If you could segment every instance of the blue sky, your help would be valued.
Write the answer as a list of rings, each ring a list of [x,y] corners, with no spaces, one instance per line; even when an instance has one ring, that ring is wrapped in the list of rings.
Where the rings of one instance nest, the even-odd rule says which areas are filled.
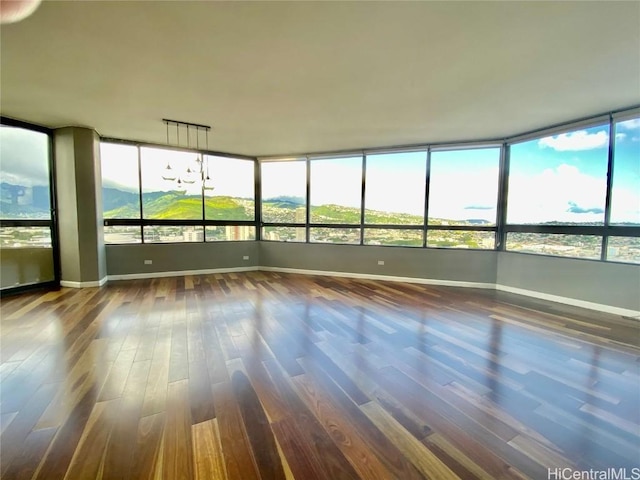
[[[602,222],[605,203],[607,160],[609,140],[608,126],[604,125],[575,131],[513,145],[511,150],[508,209],[508,223],[534,223],[552,221],[583,223]],[[632,120],[618,125],[615,144],[614,188],[612,194],[612,222],[640,222],[640,121]]]

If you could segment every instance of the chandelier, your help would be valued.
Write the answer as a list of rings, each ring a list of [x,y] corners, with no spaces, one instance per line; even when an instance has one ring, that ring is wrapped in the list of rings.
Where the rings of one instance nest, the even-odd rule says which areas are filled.
[[[186,128],[186,143],[187,149],[191,149],[191,132],[195,130],[195,148],[197,152],[193,162],[189,162],[186,169],[178,171],[171,166],[171,162],[169,160],[162,174],[162,179],[168,182],[174,182],[176,191],[185,191],[188,185],[193,185],[197,183],[201,185],[202,191],[210,191],[215,190],[209,172],[209,166],[208,161],[199,150],[200,131],[205,131],[206,148],[208,152],[208,133],[211,127],[204,125],[167,119],[162,119],[166,126],[167,141],[167,145],[171,145],[169,139],[169,132],[175,125],[176,139],[175,146],[181,147],[180,138],[180,128]]]

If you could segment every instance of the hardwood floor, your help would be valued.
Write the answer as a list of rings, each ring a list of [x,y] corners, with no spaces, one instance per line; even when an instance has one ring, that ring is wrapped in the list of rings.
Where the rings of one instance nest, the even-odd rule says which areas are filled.
[[[256,272],[113,282],[102,288],[26,294],[1,300],[1,412],[0,463],[2,479],[303,479],[547,479],[549,468],[595,469],[640,467],[640,321],[490,291]]]

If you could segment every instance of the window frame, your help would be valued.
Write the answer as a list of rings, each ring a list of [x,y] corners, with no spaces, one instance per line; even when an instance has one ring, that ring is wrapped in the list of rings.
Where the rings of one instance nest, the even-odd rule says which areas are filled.
[[[559,124],[506,138],[481,141],[435,143],[402,147],[355,150],[340,152],[307,154],[288,157],[251,157],[220,152],[189,149],[173,146],[127,141],[104,137],[100,141],[115,143],[124,143],[141,147],[148,146],[254,161],[255,204],[255,221],[197,220],[159,220],[139,219],[104,219],[104,226],[139,226],[141,236],[141,243],[145,244],[143,232],[145,226],[161,225],[188,226],[208,226],[253,226],[255,230],[255,241],[283,241],[262,238],[266,227],[283,227],[304,228],[305,243],[340,244],[331,242],[312,242],[311,228],[344,229],[360,229],[360,242],[342,244],[365,246],[365,229],[408,230],[419,230],[422,234],[422,248],[441,249],[456,249],[455,247],[431,246],[427,242],[429,231],[450,231],[493,232],[495,236],[495,251],[508,251],[528,255],[546,255],[534,253],[515,252],[506,248],[507,233],[538,233],[549,234],[594,235],[601,237],[602,241],[600,260],[577,257],[566,257],[592,261],[603,261],[635,265],[636,263],[607,258],[609,239],[617,237],[640,237],[640,226],[610,225],[611,193],[614,185],[613,172],[615,157],[615,129],[618,122],[640,117],[640,105],[617,111]],[[604,124],[608,124],[609,144],[607,159],[607,181],[604,220],[604,225],[570,225],[520,224],[506,223],[511,148],[514,144]],[[496,225],[429,225],[429,195],[431,183],[431,153],[437,151],[485,148],[500,147],[496,215]],[[374,154],[419,151],[426,151],[425,199],[422,225],[385,224],[374,224],[365,222],[367,157]],[[344,158],[362,155],[362,175],[360,217],[359,223],[314,223],[310,221],[311,161],[330,158]],[[264,163],[304,161],[306,173],[304,222],[279,222],[263,221],[262,174],[261,168]],[[392,248],[416,248],[416,246],[392,245],[379,245]],[[476,249],[469,250],[489,251],[489,249]],[[142,197],[140,192],[140,203],[142,207]]]
[[[640,118],[640,108],[636,107],[619,112],[612,112],[604,116],[600,115],[539,130],[507,139],[503,145],[503,165],[501,165],[501,190],[499,196],[499,251],[508,251],[521,254],[548,256],[544,254],[514,251],[506,249],[506,238],[508,233],[532,233],[601,236],[601,251],[599,259],[575,257],[562,257],[592,261],[598,261],[629,264],[635,265],[635,263],[608,259],[608,240],[613,237],[640,237],[640,226],[623,226],[610,224],[611,206],[611,198],[613,186],[613,176],[615,157],[615,132],[617,123],[634,118]],[[607,167],[606,174],[606,186],[603,224],[594,226],[564,224],[566,225],[520,224],[507,223],[506,219],[511,147],[514,144],[541,139],[548,136],[571,132],[603,124],[607,125],[608,135]],[[556,255],[548,255],[556,258]]]
[[[32,284],[28,284],[0,289],[0,297],[5,295],[18,293],[36,288],[53,288],[59,286],[61,279],[61,267],[59,237],[59,231],[57,211],[56,175],[54,157],[53,129],[0,115],[0,124],[8,127],[19,128],[46,134],[48,141],[48,151],[47,160],[49,187],[49,195],[50,219],[6,219],[0,218],[0,228],[9,227],[19,228],[24,227],[49,227],[51,236],[51,244],[54,279]]]
[[[107,137],[101,137],[99,142],[136,146],[138,154],[138,193],[140,209],[139,218],[120,219],[116,218],[103,219],[103,226],[122,226],[139,227],[141,241],[133,243],[105,243],[109,245],[141,245],[158,244],[158,242],[145,241],[144,228],[151,226],[189,226],[202,227],[204,233],[202,241],[194,242],[164,242],[161,244],[204,243],[217,243],[221,241],[206,241],[206,226],[253,226],[255,240],[226,240],[230,242],[242,242],[259,240],[258,223],[258,210],[259,203],[257,195],[258,182],[256,180],[256,159],[252,157],[208,150],[185,148],[176,146],[124,140]],[[141,148],[159,149],[237,159],[253,161],[254,165],[254,220],[205,220],[205,212],[203,207],[200,219],[185,220],[177,219],[143,219],[143,198],[142,175]],[[203,206],[206,199],[204,192],[201,192]]]

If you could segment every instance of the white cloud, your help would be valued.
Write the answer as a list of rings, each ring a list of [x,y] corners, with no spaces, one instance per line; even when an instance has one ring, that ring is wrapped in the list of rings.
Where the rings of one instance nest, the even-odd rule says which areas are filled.
[[[617,124],[617,127],[626,130],[640,130],[640,118],[633,118],[635,119],[628,120]]]
[[[623,133],[617,133],[615,136],[615,137],[617,141],[621,141],[625,139],[627,136],[627,134]]]
[[[2,176],[1,181],[12,184],[24,186],[49,185],[48,158],[49,154],[48,137],[44,134],[25,129],[3,126],[0,130],[0,172]]]
[[[606,188],[606,179],[585,174],[574,166],[562,164],[554,168],[546,169],[537,176],[513,174],[510,176],[509,187],[508,221],[512,223],[545,222],[553,221],[570,222],[601,222],[604,218],[603,214],[597,212],[604,208],[604,204]],[[584,210],[579,214],[577,210]]]
[[[543,138],[539,140],[538,145],[543,148],[551,148],[557,151],[579,151],[592,149],[607,146],[609,139],[608,133],[604,130],[599,131],[595,133],[590,133],[584,130],[568,133]]]
[[[496,222],[496,209],[498,185],[498,168],[477,168],[470,171],[449,172],[441,173],[437,176],[432,176],[430,186],[430,193],[429,216],[435,218],[441,218],[459,220],[463,220],[471,218],[482,219],[492,222]],[[469,209],[473,205],[493,207],[488,209]]]

